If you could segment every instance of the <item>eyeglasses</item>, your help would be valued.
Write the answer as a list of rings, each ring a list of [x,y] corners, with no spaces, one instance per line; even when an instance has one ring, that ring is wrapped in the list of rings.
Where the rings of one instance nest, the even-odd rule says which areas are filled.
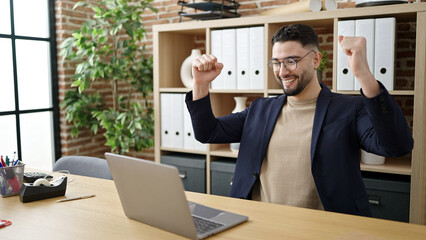
[[[290,57],[285,58],[280,60],[281,59],[272,59],[268,61],[268,64],[269,68],[275,72],[279,72],[281,68],[282,64],[283,64],[285,68],[289,71],[294,71],[297,67],[297,63],[299,62],[309,54],[312,52],[316,52],[312,50],[298,60],[296,60]]]

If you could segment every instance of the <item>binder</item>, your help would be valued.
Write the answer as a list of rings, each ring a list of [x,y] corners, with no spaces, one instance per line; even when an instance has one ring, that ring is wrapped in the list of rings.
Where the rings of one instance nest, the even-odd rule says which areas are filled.
[[[175,148],[182,148],[184,147],[183,128],[184,123],[183,122],[183,113],[184,98],[183,94],[171,94],[171,99],[170,97],[171,102],[169,111],[172,112],[172,116],[166,121],[170,121],[172,126],[171,131],[171,138],[170,147]]]
[[[222,47],[222,54],[224,67],[222,70],[223,76],[223,89],[235,89],[237,88],[236,60],[236,29],[222,29],[223,36]]]
[[[184,120],[184,149],[206,151],[207,149],[207,144],[203,144],[199,142],[195,139],[195,137],[192,125],[192,121],[188,110],[185,106],[185,103],[183,108]],[[184,96],[183,94],[183,98],[184,100]]]
[[[237,51],[237,56],[236,60],[237,66],[237,89],[243,89],[245,90],[250,89],[250,48],[249,44],[250,38],[250,28],[236,28],[237,45],[236,43]]]
[[[172,119],[172,113],[170,110],[170,106],[172,102],[171,96],[170,95],[172,94],[165,93],[161,93],[160,96],[161,107],[160,111],[161,115],[161,146],[164,147],[171,147],[171,130],[172,128],[170,119]]]
[[[337,73],[337,90],[354,90],[354,76],[349,66],[346,53],[344,52],[339,43],[338,43],[337,68],[338,66]],[[338,21],[338,35],[349,36],[355,36],[355,20],[347,20],[343,21]]]
[[[374,74],[374,67],[375,63],[374,59],[375,47],[374,49],[375,43],[375,19],[363,19],[361,20],[356,20],[355,22],[356,36],[361,36],[365,38],[366,40],[366,54],[367,60],[369,67],[371,73]],[[361,87],[358,81],[355,76],[355,85],[354,90],[359,90]]]
[[[210,54],[214,55],[218,60],[219,62],[223,62],[222,49],[222,30],[212,30],[211,33],[211,49]],[[223,71],[222,71],[211,84],[211,89],[223,89]]]
[[[375,56],[374,77],[378,80],[383,83],[387,90],[393,90],[394,86],[394,71],[395,49],[395,26],[396,22],[395,18],[377,18],[375,21]]]
[[[184,112],[184,149],[188,149],[192,150],[194,145],[192,141],[193,141],[192,138],[194,133],[193,132],[192,123],[188,109],[185,106],[183,110]]]
[[[264,27],[262,26],[260,27],[251,27],[250,30],[250,89],[264,89]]]

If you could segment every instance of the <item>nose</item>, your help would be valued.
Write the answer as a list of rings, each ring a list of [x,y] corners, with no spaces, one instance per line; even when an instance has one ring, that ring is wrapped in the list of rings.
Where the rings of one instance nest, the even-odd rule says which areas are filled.
[[[284,63],[281,63],[280,65],[279,76],[283,76],[287,75],[290,71],[287,71],[289,70],[285,67]]]

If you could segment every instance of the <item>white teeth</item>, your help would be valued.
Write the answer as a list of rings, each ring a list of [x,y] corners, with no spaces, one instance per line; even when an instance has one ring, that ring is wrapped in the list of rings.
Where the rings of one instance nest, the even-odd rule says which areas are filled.
[[[295,80],[295,78],[290,78],[292,79],[283,80],[284,83],[289,83]]]

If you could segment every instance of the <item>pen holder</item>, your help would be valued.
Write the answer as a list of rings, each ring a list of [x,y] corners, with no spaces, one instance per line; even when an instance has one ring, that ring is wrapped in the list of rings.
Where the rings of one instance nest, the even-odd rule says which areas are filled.
[[[0,167],[0,193],[2,197],[12,196],[14,195],[18,195],[23,184],[23,177],[25,164],[22,164],[22,163],[15,166],[5,167]]]

